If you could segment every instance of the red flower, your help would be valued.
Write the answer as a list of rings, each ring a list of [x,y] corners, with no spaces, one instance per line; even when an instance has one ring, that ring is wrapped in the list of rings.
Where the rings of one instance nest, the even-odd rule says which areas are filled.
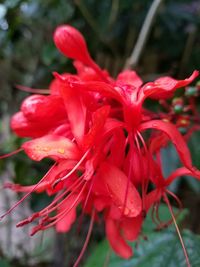
[[[167,193],[178,199],[166,188],[178,176],[190,174],[199,180],[200,172],[193,167],[189,150],[184,138],[178,130],[178,123],[175,125],[162,119],[169,114],[156,114],[144,108],[144,102],[146,98],[163,99],[171,97],[176,89],[188,85],[198,74],[197,70],[187,79],[178,81],[169,77],[164,77],[143,85],[142,81],[134,71],[124,71],[119,74],[116,80],[112,79],[106,71],[101,70],[91,58],[88,52],[84,38],[76,29],[67,25],[62,25],[55,30],[54,41],[57,47],[64,55],[76,60],[74,64],[77,70],[77,75],[54,73],[55,78],[50,85],[50,96],[33,95],[29,97],[22,103],[21,111],[14,115],[11,121],[11,127],[18,136],[33,138],[23,144],[22,148],[29,158],[39,161],[46,157],[53,159],[55,163],[44,177],[36,185],[24,186],[8,183],[4,186],[18,192],[27,192],[24,198],[32,192],[46,192],[50,195],[55,195],[54,201],[45,208],[17,224],[18,227],[36,220],[38,224],[33,228],[31,235],[55,225],[57,231],[64,232],[69,231],[76,218],[76,208],[81,205],[83,214],[90,214],[91,222],[83,250],[85,249],[90,236],[94,221],[98,219],[98,214],[102,212],[105,223],[106,235],[114,251],[122,257],[127,258],[132,257],[132,250],[127,241],[135,241],[142,230],[142,224],[150,207],[157,205],[162,197],[168,205]],[[168,141],[172,142],[176,149],[183,166],[176,170],[167,178],[163,177],[160,151],[167,145]],[[151,130],[151,137],[145,135],[146,130]],[[74,266],[77,266],[80,256]],[[10,212],[18,203],[6,213]]]

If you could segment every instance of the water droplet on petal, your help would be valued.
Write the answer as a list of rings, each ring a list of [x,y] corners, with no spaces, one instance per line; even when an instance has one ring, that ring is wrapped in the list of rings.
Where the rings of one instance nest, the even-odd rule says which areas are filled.
[[[128,216],[130,212],[130,210],[129,209],[125,207],[124,211],[124,215]]]

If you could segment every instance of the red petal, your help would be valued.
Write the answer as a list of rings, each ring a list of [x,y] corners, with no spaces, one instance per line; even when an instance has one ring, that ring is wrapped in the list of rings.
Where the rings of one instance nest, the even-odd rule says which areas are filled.
[[[168,186],[178,177],[183,176],[193,176],[198,179],[200,179],[200,171],[194,169],[194,171],[192,171],[184,167],[183,167],[176,169],[165,181],[165,185]]]
[[[142,87],[144,95],[146,97],[150,96],[151,98],[158,99],[163,99],[171,97],[174,92],[177,88],[180,88],[185,86],[191,83],[199,74],[199,72],[198,71],[194,71],[190,77],[186,79],[182,80],[176,80],[170,77],[163,77],[158,79],[153,82],[150,82],[145,85]]]
[[[84,136],[82,144],[82,148],[83,147],[86,149],[90,147],[95,143],[99,141],[98,136],[101,136],[102,129],[108,116],[110,109],[110,107],[108,106],[104,106],[100,108],[95,112],[94,112],[92,117],[93,123],[93,124],[88,133]]]
[[[76,145],[70,140],[64,137],[53,135],[46,135],[46,136],[39,138],[26,142],[22,145],[22,147],[30,158],[33,160],[39,161],[44,158],[46,157],[61,159],[79,159],[80,155]]]
[[[167,134],[161,133],[159,135],[155,136],[150,139],[150,152],[153,154],[160,150],[161,148],[165,147],[168,143],[168,136],[165,135]]]
[[[21,110],[26,118],[31,121],[36,122],[41,122],[46,125],[46,124],[57,125],[59,120],[66,120],[67,116],[63,101],[61,97],[54,95],[47,96],[39,95],[33,95],[31,96],[26,98],[23,102],[21,108]]]
[[[77,196],[76,194],[72,194],[63,202],[58,211],[58,217],[60,212],[61,213],[70,209],[70,210],[65,216],[65,217],[60,220],[56,223],[56,230],[59,232],[65,232],[69,231],[73,223],[75,222],[76,218],[76,208],[79,203],[79,201],[71,210],[70,208],[76,200]]]
[[[81,142],[82,139],[85,131],[86,109],[86,108],[83,102],[82,96],[78,88],[76,87],[65,78],[62,76],[58,74],[56,74],[57,77],[60,81],[60,91],[61,95],[63,98],[67,112],[69,121],[71,125],[71,130],[75,137],[78,142]]]
[[[138,216],[134,218],[127,218],[123,220],[121,224],[121,228],[122,228],[125,239],[132,241],[136,240],[141,230],[143,219],[141,215]]]
[[[140,129],[141,131],[152,128],[155,129],[159,130],[165,133],[169,138],[176,148],[178,154],[182,162],[187,168],[192,169],[193,169],[192,164],[190,152],[185,141],[182,136],[174,125],[168,122],[166,122],[159,120],[153,120],[141,124],[140,127]]]
[[[60,79],[56,78],[52,80],[49,86],[49,88],[51,95],[60,95],[60,88],[59,90],[60,84]],[[76,77],[78,76],[67,73],[62,73],[62,75],[61,76],[65,78],[72,77]]]
[[[109,218],[107,218],[106,221],[106,235],[111,246],[114,251],[120,256],[126,259],[130,258],[133,254],[131,247],[127,244],[120,234],[119,224],[113,220]]]
[[[77,71],[79,78],[83,81],[102,81],[102,78],[95,72],[93,68],[86,66],[81,62],[79,61],[74,61],[73,64]],[[103,70],[102,72],[107,79],[111,80],[111,76],[110,78],[109,75],[107,71]]]
[[[108,117],[106,121],[103,129],[102,132],[103,137],[105,138],[114,132],[119,129],[123,129],[125,126],[126,125],[122,122],[114,119],[109,118]]]
[[[75,85],[78,87],[83,90],[89,91],[96,92],[100,93],[102,96],[109,97],[117,100],[120,102],[124,101],[123,100],[120,94],[117,90],[115,90],[114,86],[110,84],[103,82],[97,81],[79,82],[81,83],[73,82],[72,80],[71,84],[75,83],[74,84],[75,87]]]
[[[117,167],[121,167],[124,161],[125,154],[126,142],[126,138],[123,130],[121,129],[116,129],[113,135],[110,150],[109,162]]]
[[[114,205],[116,205],[120,210],[124,211],[124,215],[128,217],[135,217],[140,213],[142,208],[141,199],[139,194],[137,190],[133,185],[128,179],[126,175],[119,169],[113,165],[110,164],[106,162],[103,162],[100,167],[99,174],[101,179],[105,184],[113,201]],[[128,189],[127,191],[127,187],[128,185]],[[126,199],[126,203],[124,203],[125,201]]]
[[[122,72],[118,75],[117,80],[118,81],[125,83],[123,84],[128,84],[134,86],[136,88],[140,87],[143,83],[143,82],[140,78],[135,71],[127,70],[126,70]]]
[[[110,202],[110,198],[104,196],[102,197],[96,197],[96,195],[93,203],[93,204],[95,208],[98,212],[100,212],[108,206],[109,206]]]
[[[49,126],[38,124],[40,123],[34,122],[34,123],[29,121],[24,115],[22,112],[18,112],[12,116],[11,121],[11,127],[12,129],[18,136],[23,137],[33,137],[33,138],[42,136],[47,133],[50,129]]]

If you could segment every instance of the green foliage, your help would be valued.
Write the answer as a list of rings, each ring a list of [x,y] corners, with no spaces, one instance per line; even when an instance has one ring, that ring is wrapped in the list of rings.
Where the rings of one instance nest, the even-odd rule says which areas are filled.
[[[148,217],[145,221],[143,229],[143,233],[147,237],[144,239],[141,238],[139,242],[130,243],[132,247],[134,252],[134,256],[128,260],[124,260],[115,255],[110,249],[107,241],[105,240],[100,243],[94,250],[91,255],[86,262],[85,267],[100,267],[104,266],[111,267],[146,267],[153,266],[157,267],[164,266],[162,267],[186,266],[185,258],[183,252],[177,233],[173,229],[173,224],[167,229],[160,231],[155,231],[155,226],[152,222],[149,214]],[[187,230],[188,231],[183,231],[182,236],[191,262],[191,266],[196,267],[200,266],[200,236],[194,234]],[[170,216],[167,206],[161,205],[160,210],[160,215],[163,221],[169,220]],[[186,217],[187,211],[184,211],[178,219],[179,224]]]
[[[127,260],[121,259],[112,253],[110,257],[109,262],[106,266],[109,267],[147,267],[151,266],[158,267],[171,267],[178,266],[187,267],[185,259],[180,242],[175,232],[167,230],[160,233],[152,233],[148,235],[148,240],[141,240],[138,245],[132,244],[134,251],[134,255],[131,259]],[[189,231],[184,231],[182,235],[184,241],[186,246],[191,264],[192,267],[196,267],[200,266],[200,237],[193,234]],[[106,256],[109,251],[109,247],[107,241],[103,241],[92,254],[84,266],[85,267],[103,267],[106,261]]]

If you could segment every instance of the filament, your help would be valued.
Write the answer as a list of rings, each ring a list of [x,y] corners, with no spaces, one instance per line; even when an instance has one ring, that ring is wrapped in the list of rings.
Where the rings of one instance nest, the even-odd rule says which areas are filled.
[[[164,197],[164,199],[168,207],[174,223],[179,239],[181,243],[181,247],[182,246],[186,261],[187,267],[191,267],[187,251],[182,238],[180,232],[178,225],[177,225],[175,217],[170,203],[166,194],[165,192]]]
[[[93,227],[95,215],[95,210],[93,209],[92,213],[89,227],[85,242],[84,243],[84,244],[79,256],[76,261],[74,265],[73,266],[73,267],[77,267],[79,264],[79,263],[83,256],[89,242],[89,238],[90,239]]]

